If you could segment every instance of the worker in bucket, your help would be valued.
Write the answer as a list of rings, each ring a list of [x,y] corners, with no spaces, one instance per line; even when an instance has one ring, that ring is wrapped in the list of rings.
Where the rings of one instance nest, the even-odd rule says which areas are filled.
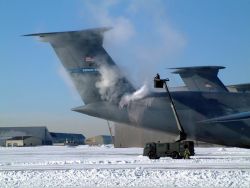
[[[155,77],[155,79],[160,79],[160,76],[158,72]]]

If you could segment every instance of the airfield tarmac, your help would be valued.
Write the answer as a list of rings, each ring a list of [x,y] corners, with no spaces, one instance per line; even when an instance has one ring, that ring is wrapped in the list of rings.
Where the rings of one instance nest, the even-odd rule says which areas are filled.
[[[223,148],[219,147],[211,148],[195,148],[196,155],[189,160],[174,160],[170,158],[162,158],[158,160],[150,160],[146,157],[142,156],[142,148],[114,148],[110,145],[97,147],[85,146],[70,147],[68,146],[49,146],[17,148],[10,148],[0,147],[0,187],[250,187],[250,150],[235,148]]]

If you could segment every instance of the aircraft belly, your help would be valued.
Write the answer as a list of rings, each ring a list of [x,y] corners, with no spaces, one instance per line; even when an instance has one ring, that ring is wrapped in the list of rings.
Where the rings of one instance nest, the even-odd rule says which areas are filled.
[[[250,120],[240,120],[242,121],[228,122],[215,123],[207,124],[202,124],[200,123],[196,125],[200,127],[202,131],[200,135],[198,135],[200,140],[213,143],[224,145],[239,147],[250,148]]]
[[[160,131],[174,133],[172,134],[178,133],[178,131],[175,124],[176,124],[173,113],[172,113],[171,109],[170,104],[166,103],[159,107],[159,106],[154,103],[157,101],[153,101],[149,106],[148,101],[139,101],[141,102],[136,102],[129,104],[128,109],[128,115],[129,119],[134,126],[144,128],[156,130]]]
[[[73,110],[89,115],[113,121],[127,124],[135,127],[149,129],[178,135],[178,130],[176,124],[173,113],[169,105],[162,106],[162,108],[157,108],[154,106],[148,106],[135,104],[131,104],[127,107],[122,109],[114,105],[111,105],[107,103],[97,103],[84,106],[73,109]],[[202,141],[210,143],[232,146],[239,147],[250,148],[250,119],[236,122],[206,123],[200,123],[199,119],[206,118],[202,116],[202,115],[191,110],[186,109],[178,110],[178,111],[182,125],[189,139]]]

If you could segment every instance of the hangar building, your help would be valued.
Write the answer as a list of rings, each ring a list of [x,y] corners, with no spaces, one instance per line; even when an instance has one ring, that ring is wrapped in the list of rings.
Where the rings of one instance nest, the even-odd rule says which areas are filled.
[[[6,140],[6,147],[14,147],[31,146],[35,146],[42,145],[42,140],[39,138],[31,136],[16,136],[18,137],[14,137]]]
[[[125,124],[116,123],[114,127],[115,128],[115,132],[114,146],[118,148],[135,147],[144,147],[147,142],[163,142],[161,143],[170,142],[174,142],[176,138],[172,135],[166,133],[153,130],[146,129],[135,127],[124,125]]]
[[[101,145],[108,144],[112,144],[112,137],[108,135],[100,135],[96,136],[86,139],[85,143],[88,145]]]
[[[114,127],[114,135],[115,133],[114,146],[117,148],[138,147],[144,147],[146,143],[151,142],[158,142],[165,143],[169,142],[171,143],[175,142],[176,136],[163,132],[159,132],[154,130],[144,129],[142,128],[129,126],[124,124],[116,123]],[[218,146],[218,145],[203,142],[195,141],[195,146],[209,147]]]
[[[0,127],[0,146],[6,146],[6,140],[10,139],[14,137],[30,136],[35,137],[41,140],[43,146],[44,145],[51,145],[52,143],[52,138],[46,127],[45,126],[43,127]]]
[[[68,142],[74,143],[80,145],[86,144],[85,143],[85,138],[82,134],[66,133],[60,133],[50,132],[50,136],[51,134],[53,144],[63,144],[67,141]]]

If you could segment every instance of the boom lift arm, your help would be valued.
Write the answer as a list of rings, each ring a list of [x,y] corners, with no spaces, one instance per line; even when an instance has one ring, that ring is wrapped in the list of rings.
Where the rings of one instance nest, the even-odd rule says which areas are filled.
[[[186,134],[181,124],[178,114],[176,110],[176,106],[175,105],[172,97],[169,90],[167,83],[170,80],[168,79],[161,79],[155,78],[154,83],[155,81],[155,87],[158,88],[163,88],[163,85],[165,85],[165,88],[167,93],[170,100],[171,109],[172,109],[176,122],[177,128],[179,132],[179,135],[177,137],[175,141],[178,142],[179,142],[186,139]]]

